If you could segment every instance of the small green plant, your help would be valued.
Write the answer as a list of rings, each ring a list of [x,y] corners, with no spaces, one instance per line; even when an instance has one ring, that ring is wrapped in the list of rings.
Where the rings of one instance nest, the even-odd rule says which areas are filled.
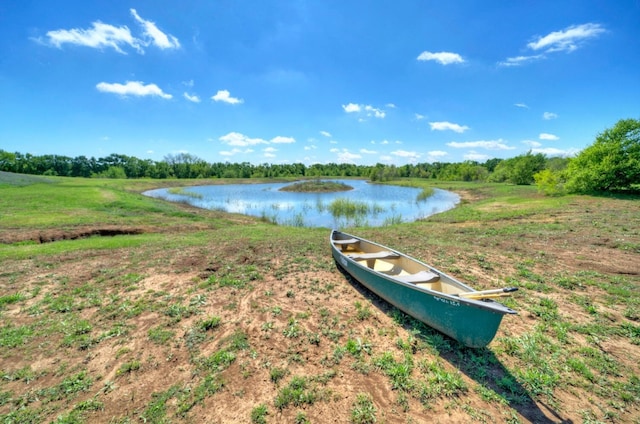
[[[268,410],[266,405],[262,404],[259,405],[252,409],[251,414],[251,423],[256,424],[266,424],[267,422],[266,417],[268,414]]]
[[[287,326],[283,331],[283,335],[288,338],[296,338],[300,335],[302,330],[300,326],[297,321],[293,318],[290,318]]]
[[[131,373],[140,369],[142,365],[140,361],[136,360],[132,360],[134,361],[127,362],[122,364],[119,368],[116,373],[116,375],[120,375],[127,374]]]
[[[0,311],[6,305],[20,302],[26,298],[24,294],[20,293],[13,293],[15,294],[10,294],[2,296],[0,296]]]
[[[356,316],[359,321],[364,321],[371,317],[372,313],[370,308],[368,304],[367,305],[363,307],[361,303],[357,300],[355,303],[356,312]]]
[[[160,345],[166,344],[170,340],[174,338],[176,332],[169,330],[165,329],[161,327],[157,327],[149,329],[148,334],[148,338],[154,343]]]
[[[359,393],[356,398],[351,410],[351,422],[355,424],[372,424],[377,422],[376,414],[377,411],[370,395],[365,393]]]
[[[208,331],[216,328],[220,325],[221,321],[221,318],[217,316],[211,316],[197,322],[197,326],[202,330],[204,331]]]
[[[285,377],[287,373],[287,370],[282,368],[275,367],[271,369],[270,374],[270,378],[273,383],[277,385],[281,379]]]
[[[307,379],[303,377],[295,376],[288,385],[279,391],[274,402],[276,407],[281,410],[286,408],[291,404],[298,407],[306,404],[311,405],[317,400],[317,394],[315,390],[309,387],[309,383]]]
[[[294,419],[294,424],[306,424],[310,423],[309,419],[307,418],[305,413],[301,411],[298,411]]]

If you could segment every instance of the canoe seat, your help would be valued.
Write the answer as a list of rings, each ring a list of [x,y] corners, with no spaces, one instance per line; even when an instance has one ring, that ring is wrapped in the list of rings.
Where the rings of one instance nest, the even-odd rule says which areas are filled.
[[[353,245],[359,243],[359,240],[354,238],[349,238],[351,239],[347,239],[333,240],[332,241],[336,246],[340,246],[342,251],[346,250],[348,246]]]
[[[347,254],[348,257],[355,260],[360,260],[381,259],[396,259],[400,257],[400,255],[396,253],[389,251],[381,251],[379,252],[368,253],[352,254]]]
[[[361,253],[347,254],[346,256],[357,261],[362,260],[366,260],[367,266],[368,268],[375,269],[376,260],[381,259],[395,259],[400,258],[399,254],[389,251],[381,251],[379,252],[365,253]]]
[[[439,280],[440,276],[438,274],[428,271],[421,271],[417,273],[401,276],[394,277],[399,280],[404,282],[417,284],[422,283],[432,283]]]

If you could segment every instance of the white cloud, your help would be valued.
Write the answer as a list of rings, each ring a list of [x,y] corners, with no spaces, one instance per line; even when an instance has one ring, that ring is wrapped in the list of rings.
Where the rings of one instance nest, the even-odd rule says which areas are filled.
[[[490,159],[489,155],[479,153],[474,151],[471,151],[466,154],[462,157],[466,160],[481,162]]]
[[[415,119],[419,121],[420,120],[426,119],[425,118],[425,116],[417,113],[414,114]]]
[[[523,103],[517,103],[513,105],[517,107],[519,108],[522,108],[529,109],[529,106]]]
[[[220,151],[219,154],[223,156],[232,156],[236,154],[242,153],[242,150],[235,148],[229,151]]]
[[[385,106],[390,109],[395,109],[397,106],[393,103],[387,103]]]
[[[448,155],[448,153],[444,151],[430,151],[426,154],[430,157],[438,158],[443,157]]]
[[[200,103],[201,102],[200,98],[196,95],[191,95],[186,92],[183,95],[186,100],[196,103]]]
[[[146,43],[146,45],[153,44],[162,49],[176,49],[180,47],[180,43],[176,37],[164,33],[158,28],[154,22],[142,19],[138,14],[135,9],[131,8],[130,11],[135,20],[139,22],[144,29],[144,35],[152,41]]]
[[[291,137],[277,136],[270,140],[271,143],[278,144],[286,144],[295,143],[295,139]]]
[[[360,105],[352,103],[350,103],[346,105],[342,105],[342,107],[346,113],[356,113],[361,111],[361,109]]]
[[[291,137],[277,136],[268,141],[261,138],[252,138],[237,132],[231,132],[223,136],[219,137],[219,141],[231,146],[242,147],[252,146],[260,144],[286,144],[295,143],[295,139]],[[274,147],[269,147],[264,150],[267,151],[276,151]]]
[[[522,143],[529,146],[533,148],[536,148],[541,146],[543,145],[539,142],[534,140],[523,140]]]
[[[333,153],[336,153],[338,158],[338,162],[341,163],[353,163],[355,159],[361,159],[362,157],[361,155],[354,153],[349,152],[346,148],[341,150],[336,148],[329,150]]]
[[[211,97],[211,99],[217,102],[222,102],[230,104],[240,104],[244,102],[244,100],[239,98],[231,97],[230,92],[227,90],[219,90],[215,95]]]
[[[557,114],[550,112],[544,112],[543,115],[543,119],[546,120],[550,120],[555,119],[559,116]]]
[[[415,151],[397,150],[390,153],[395,156],[409,159],[413,159],[417,160],[421,155]]]
[[[374,116],[377,118],[383,118],[387,115],[386,114],[385,112],[379,109],[373,107],[369,105],[365,105],[365,111],[367,111],[367,116]]]
[[[320,131],[320,134],[326,137],[330,137],[332,136],[329,132],[325,131]]]
[[[511,150],[516,148],[509,146],[501,139],[496,140],[492,140],[486,141],[485,140],[465,142],[450,142],[446,144],[449,146],[455,148],[483,148],[489,150]]]
[[[385,118],[386,112],[383,110],[374,107],[370,105],[364,105],[352,103],[348,103],[347,105],[342,105],[343,110],[347,113],[359,113],[364,112],[366,117]],[[360,118],[359,121],[364,122],[364,118]]]
[[[443,65],[446,65],[458,63],[465,63],[464,59],[457,53],[445,52],[440,52],[434,53],[427,51],[423,51],[417,58],[417,60],[422,61],[435,61]]]
[[[360,153],[365,154],[376,154],[379,152],[372,150],[370,150],[362,148],[361,150],[360,148]]]
[[[47,31],[48,43],[59,48],[64,44],[69,44],[101,49],[106,48],[113,48],[117,53],[126,54],[124,47],[129,46],[141,54],[145,53],[143,48],[152,45],[162,49],[176,49],[180,47],[178,39],[174,36],[165,34],[152,22],[141,18],[134,9],[130,9],[131,14],[136,21],[141,24],[143,31],[142,38],[135,37],[127,26],[116,26],[97,21],[92,23],[92,28],[82,29],[77,28]],[[35,40],[43,42],[39,39]]]
[[[166,99],[171,99],[172,95],[164,93],[156,84],[150,84],[144,85],[144,82],[134,81],[129,81],[125,84],[101,82],[96,85],[97,89],[102,92],[118,94],[124,96],[132,95],[133,96],[157,96]]]
[[[133,37],[128,27],[124,26],[118,27],[100,22],[93,22],[91,29],[78,29],[64,30],[64,29],[47,32],[49,43],[59,48],[64,44],[71,44],[96,48],[112,48],[119,53],[127,54],[121,47],[127,45],[135,49],[140,53],[144,52],[141,46],[141,41]]]
[[[520,66],[530,62],[536,61],[544,58],[544,55],[532,55],[530,56],[520,56],[508,58],[504,61],[498,63],[499,66],[511,67],[516,66]]]
[[[275,158],[276,156],[276,154],[275,153],[279,150],[272,147],[268,147],[264,149],[263,148],[264,156],[264,157],[271,158]]]
[[[536,154],[540,153],[544,154],[548,156],[554,156],[567,157],[572,156],[578,153],[580,149],[573,149],[573,148],[565,150],[549,147],[547,148],[536,148],[532,149],[532,153]]]
[[[508,58],[504,61],[498,63],[499,66],[520,66],[533,61],[546,58],[546,54],[558,52],[571,52],[577,49],[587,40],[598,36],[606,31],[604,27],[599,24],[588,23],[580,25],[574,25],[559,31],[555,31],[543,36],[538,36],[536,40],[528,43],[527,48],[536,52],[543,52],[532,55],[526,55]]]
[[[545,36],[539,38],[535,41],[528,43],[527,47],[535,51],[540,50],[547,52],[566,51],[570,52],[576,50],[585,40],[596,37],[606,31],[600,24],[588,23],[586,24],[570,26],[560,31],[552,32]]]
[[[239,147],[261,144],[269,144],[266,140],[258,138],[251,138],[243,134],[236,132],[232,132],[218,138],[220,141],[231,146],[241,146]]]
[[[441,122],[430,122],[429,124],[432,130],[443,131],[447,130],[451,130],[458,133],[462,133],[470,128],[466,126],[461,126],[458,124],[452,123],[445,121]]]
[[[539,135],[539,139],[542,140],[550,140],[552,141],[559,140],[559,137],[553,134],[546,133],[542,133]]]

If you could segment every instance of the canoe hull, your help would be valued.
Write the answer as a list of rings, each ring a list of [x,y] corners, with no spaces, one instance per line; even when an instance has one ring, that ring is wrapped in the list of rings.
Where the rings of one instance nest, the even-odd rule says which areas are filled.
[[[332,243],[332,254],[337,264],[362,285],[392,305],[433,328],[469,347],[477,348],[484,347],[492,341],[496,334],[505,313],[512,313],[497,309],[484,307],[483,302],[466,300],[459,297],[420,288],[413,284],[399,282],[360,263],[351,259]]]

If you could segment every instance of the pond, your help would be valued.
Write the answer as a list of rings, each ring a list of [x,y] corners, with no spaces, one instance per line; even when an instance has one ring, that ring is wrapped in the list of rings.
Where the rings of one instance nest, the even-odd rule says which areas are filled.
[[[325,193],[308,193],[284,191],[279,190],[292,183],[239,184],[196,186],[174,189],[159,189],[147,191],[145,195],[170,201],[186,203],[196,207],[255,216],[280,225],[303,227],[345,228],[356,226],[382,226],[405,222],[415,221],[453,208],[461,200],[457,194],[435,188],[432,195],[423,199],[421,195],[423,189],[390,185],[373,184],[363,180],[332,180],[351,186],[354,190]]]

